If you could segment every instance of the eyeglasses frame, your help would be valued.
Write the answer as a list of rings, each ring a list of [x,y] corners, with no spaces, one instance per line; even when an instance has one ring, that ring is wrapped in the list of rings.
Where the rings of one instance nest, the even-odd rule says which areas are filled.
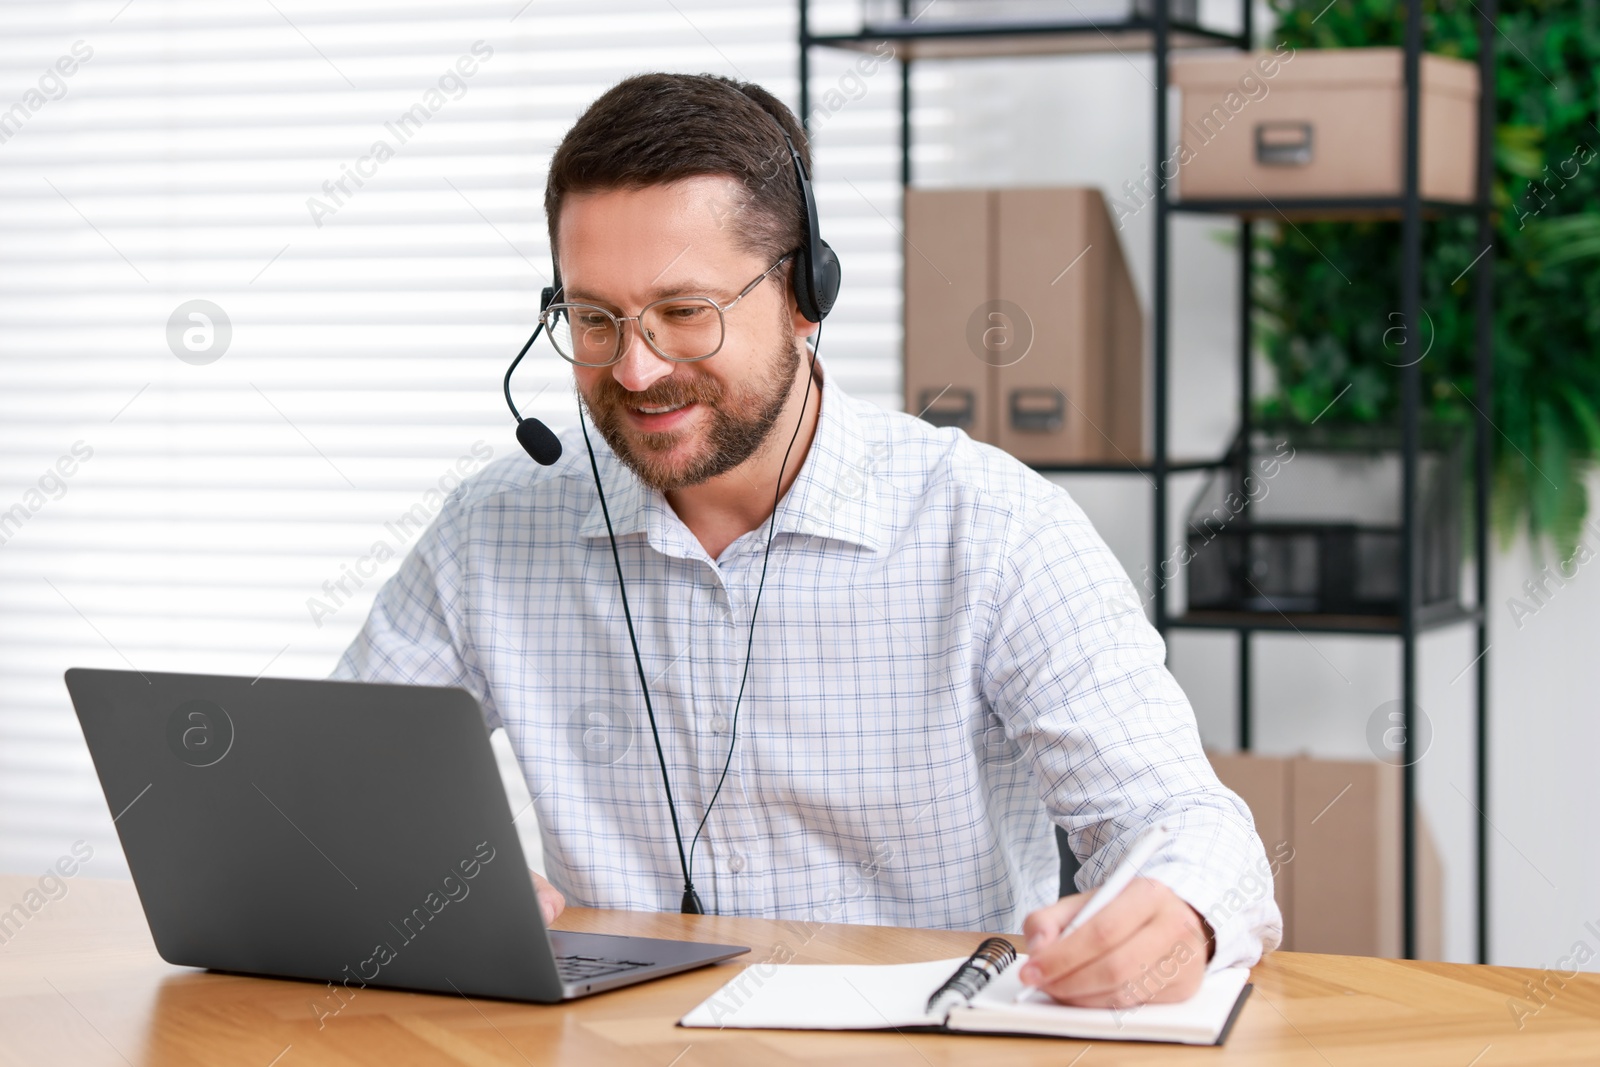
[[[795,255],[792,250],[780,258],[740,290],[728,304],[722,305],[710,296],[689,294],[665,297],[645,305],[636,316],[620,316],[599,305],[584,303],[552,303],[540,313],[539,320],[547,332],[552,334],[551,345],[563,359],[575,366],[600,369],[620,363],[627,348],[624,323],[632,322],[650,349],[661,358],[673,362],[696,362],[711,358],[720,351],[726,339],[726,312],[731,310],[746,296],[759,286],[772,272]],[[721,317],[721,337],[716,348],[703,356],[687,357],[672,356],[661,350],[642,326],[642,318],[654,307],[664,304],[693,300],[702,300],[714,307]],[[562,352],[554,340],[552,320],[556,314],[574,308],[599,311],[617,324],[617,340],[616,353],[610,361],[602,363],[580,361]]]

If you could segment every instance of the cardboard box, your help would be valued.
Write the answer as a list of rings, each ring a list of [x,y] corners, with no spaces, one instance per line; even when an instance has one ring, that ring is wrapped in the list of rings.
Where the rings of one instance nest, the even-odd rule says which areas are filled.
[[[1293,760],[1293,839],[1305,848],[1303,857],[1297,845],[1293,898],[1296,951],[1399,957],[1403,950],[1402,837],[1402,769],[1398,765],[1375,761],[1330,761],[1299,757]],[[1442,865],[1431,831],[1418,810],[1416,854],[1417,958],[1441,959],[1443,950]]]
[[[990,284],[991,196],[984,190],[907,190],[904,199],[906,245],[904,258],[905,316],[904,390],[906,410],[940,426],[957,426],[976,440],[993,441],[994,433],[991,405],[990,367],[972,354],[965,337],[972,310],[988,298]]]
[[[996,444],[1029,463],[1130,462],[1143,456],[1143,322],[1133,284],[1102,194],[1091,188],[1022,188],[997,190],[907,190],[905,204],[905,406],[937,425],[958,425],[974,438]]]
[[[1377,762],[1323,761],[1300,757],[1292,761],[1291,831],[1296,849],[1293,896],[1296,918],[1295,947],[1299,951],[1394,957],[1401,955],[1401,913],[1399,887],[1401,875],[1400,768]]]
[[[1241,754],[1227,755],[1208,752],[1208,758],[1222,783],[1237,794],[1251,810],[1270,865],[1274,868],[1274,896],[1284,918],[1284,940],[1280,948],[1290,951],[1294,927],[1292,886],[1298,852],[1292,853],[1291,794],[1291,760]],[[1287,862],[1281,862],[1281,857],[1295,856]]]
[[[1171,81],[1181,90],[1178,166],[1180,199],[1399,196],[1404,186],[1404,54],[1399,48],[1345,48],[1174,59]],[[1421,57],[1419,184],[1423,198],[1467,203],[1475,197],[1479,83],[1477,66],[1464,60],[1426,54]]]
[[[1402,954],[1401,767],[1377,761],[1348,761],[1207,753],[1219,779],[1250,806],[1270,861],[1285,854],[1279,845],[1287,840],[1293,857],[1276,868],[1275,895],[1285,920],[1283,950],[1396,958]],[[1443,958],[1443,867],[1431,832],[1419,810],[1417,821],[1417,959]]]

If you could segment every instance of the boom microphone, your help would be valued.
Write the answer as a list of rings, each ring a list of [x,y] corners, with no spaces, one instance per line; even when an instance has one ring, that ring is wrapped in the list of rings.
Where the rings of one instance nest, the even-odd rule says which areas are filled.
[[[523,449],[538,463],[547,467],[558,461],[562,454],[562,446],[556,435],[538,418],[522,418],[512,399],[510,385],[512,374],[543,328],[542,319],[526,343],[507,369],[504,380],[504,393],[506,401],[517,422],[516,436]],[[547,287],[543,292],[541,300],[541,310],[550,303],[554,291]]]
[[[553,432],[541,421],[536,418],[529,418],[519,421],[516,431],[516,438],[528,454],[538,463],[545,466],[553,465],[562,455],[562,444]]]

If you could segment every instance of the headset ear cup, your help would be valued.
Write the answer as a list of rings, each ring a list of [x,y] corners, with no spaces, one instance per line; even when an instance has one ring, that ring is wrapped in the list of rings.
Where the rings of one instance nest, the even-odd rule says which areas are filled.
[[[815,279],[808,247],[802,247],[796,252],[791,274],[791,287],[796,303],[797,309],[807,321],[814,322],[820,321],[815,295],[812,289]]]
[[[817,312],[816,318],[811,320],[820,322],[831,310],[837,298],[841,283],[841,266],[836,254],[826,241],[819,241],[821,251],[811,272],[814,283],[814,305]]]
[[[820,254],[814,261],[809,247],[798,250],[792,284],[798,310],[809,322],[821,322],[831,309],[837,297],[841,282],[841,269],[837,256],[827,243],[819,240]]]

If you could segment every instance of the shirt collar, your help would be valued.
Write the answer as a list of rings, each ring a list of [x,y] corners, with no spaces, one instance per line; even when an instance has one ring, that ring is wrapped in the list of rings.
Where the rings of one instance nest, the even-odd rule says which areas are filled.
[[[841,540],[877,551],[886,542],[879,473],[887,446],[867,441],[854,401],[834,381],[822,388],[818,427],[798,475],[778,507],[777,531]],[[644,531],[650,543],[660,551],[680,556],[698,544],[661,492],[644,485],[621,463],[591,424],[591,433],[614,533],[619,537]],[[605,517],[598,496],[577,531],[581,537],[606,537]],[[818,378],[825,379],[821,358],[817,359]]]

